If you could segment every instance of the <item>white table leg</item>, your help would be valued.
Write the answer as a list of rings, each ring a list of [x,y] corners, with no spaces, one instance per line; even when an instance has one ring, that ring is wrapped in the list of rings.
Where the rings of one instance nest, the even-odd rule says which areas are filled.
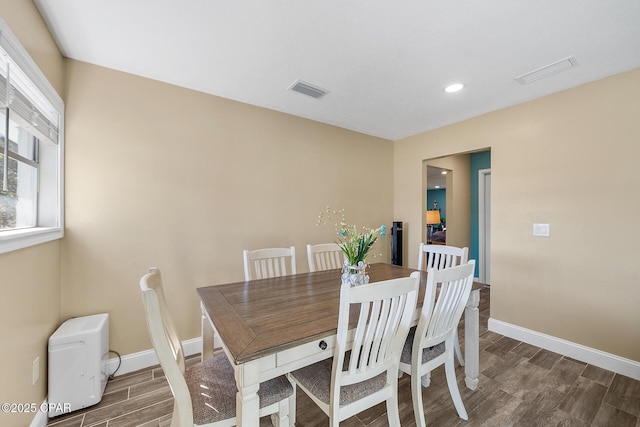
[[[259,384],[257,366],[255,367],[250,364],[244,364],[235,368],[236,381],[238,390],[236,397],[236,421],[238,427],[259,427],[259,398],[257,393],[259,389]]]
[[[480,290],[476,289],[471,292],[469,299],[465,308],[465,376],[466,374],[465,382],[468,388],[472,390],[476,390],[478,386],[479,368],[479,310]]]
[[[203,361],[213,356],[214,347],[215,333],[211,323],[204,307],[201,302],[201,310],[202,314],[201,319],[201,331],[202,341],[201,360]]]

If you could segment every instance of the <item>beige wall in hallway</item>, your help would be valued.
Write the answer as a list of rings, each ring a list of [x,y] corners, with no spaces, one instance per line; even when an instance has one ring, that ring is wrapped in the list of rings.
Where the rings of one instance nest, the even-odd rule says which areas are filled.
[[[79,62],[68,61],[67,102],[66,236],[63,243],[62,280],[62,316],[73,316],[104,312],[111,313],[111,348],[124,355],[151,348],[137,282],[151,265],[161,268],[170,304],[182,340],[199,336],[199,305],[195,287],[243,280],[242,249],[296,246],[298,271],[307,271],[306,244],[335,241],[334,227],[315,227],[319,212],[329,205],[335,209],[346,209],[347,221],[366,226],[391,225],[393,209],[392,185],[393,143],[323,124]],[[384,238],[375,253],[383,253],[378,259],[388,260],[388,238]]]
[[[637,259],[640,236],[640,200],[637,162],[640,157],[640,126],[637,116],[640,109],[640,68],[619,75],[399,141],[394,150],[394,182],[395,216],[414,224],[421,224],[424,207],[422,191],[423,160],[484,149],[491,147],[492,177],[492,245],[491,249],[492,275],[491,318],[509,323],[640,362],[640,269]],[[550,223],[550,238],[532,237],[532,223]],[[410,248],[419,246],[420,234],[414,227],[408,237]],[[416,251],[410,251],[409,267],[417,264]]]
[[[47,361],[47,344],[49,335],[57,328],[59,320],[60,270],[60,240],[0,255],[0,287],[2,294],[0,301],[0,335],[5,349],[0,354],[0,364],[2,371],[0,378],[0,402],[42,403],[47,393],[46,371]],[[28,0],[0,0],[0,17],[4,20],[38,66],[61,96],[63,91],[64,61],[32,1]],[[0,425],[9,427],[29,425],[35,414],[31,413],[0,413]],[[32,386],[32,362],[39,356],[39,380]]]

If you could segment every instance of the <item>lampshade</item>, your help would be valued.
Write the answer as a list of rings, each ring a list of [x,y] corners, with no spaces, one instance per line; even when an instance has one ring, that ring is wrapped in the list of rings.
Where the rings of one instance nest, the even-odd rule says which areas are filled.
[[[426,213],[426,224],[430,225],[431,224],[441,224],[440,213],[438,210],[427,210]]]

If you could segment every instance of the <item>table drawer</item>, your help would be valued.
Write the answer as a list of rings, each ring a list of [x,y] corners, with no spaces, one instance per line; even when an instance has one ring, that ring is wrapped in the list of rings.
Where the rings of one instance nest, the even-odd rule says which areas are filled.
[[[325,338],[316,340],[287,350],[282,351],[277,353],[277,364],[280,366],[294,362],[315,355],[322,353],[326,354],[325,358],[332,357],[335,344],[335,336],[330,336]],[[322,358],[317,359],[322,361]]]

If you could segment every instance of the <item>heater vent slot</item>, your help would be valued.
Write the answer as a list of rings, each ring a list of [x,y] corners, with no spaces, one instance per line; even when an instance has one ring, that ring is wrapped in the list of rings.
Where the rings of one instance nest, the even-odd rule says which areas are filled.
[[[525,74],[515,77],[515,80],[522,84],[528,84],[566,70],[573,68],[578,65],[576,59],[572,56],[547,65]]]
[[[328,91],[316,86],[297,80],[289,89],[312,97],[318,99],[322,97],[328,93]]]

